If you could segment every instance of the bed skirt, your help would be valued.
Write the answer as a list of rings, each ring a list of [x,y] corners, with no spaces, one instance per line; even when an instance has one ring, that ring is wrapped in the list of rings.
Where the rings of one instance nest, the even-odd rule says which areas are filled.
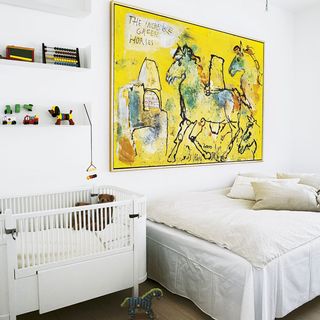
[[[316,239],[274,260],[262,269],[255,268],[246,260],[230,251],[176,229],[148,221],[147,228],[148,276],[174,293],[192,300],[201,310],[216,320],[272,320],[283,317],[287,314],[303,304],[311,300],[320,294],[320,251],[320,240]]]

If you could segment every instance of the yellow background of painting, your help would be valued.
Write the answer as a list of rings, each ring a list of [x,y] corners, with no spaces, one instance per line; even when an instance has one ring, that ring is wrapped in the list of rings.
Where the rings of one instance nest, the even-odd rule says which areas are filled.
[[[175,99],[175,110],[168,111],[168,133],[169,137],[168,144],[168,155],[174,145],[174,140],[179,129],[178,124],[180,119],[179,95],[178,90],[176,85],[169,85],[166,81],[166,74],[171,65],[174,61],[172,55],[178,44],[182,47],[185,43],[192,48],[195,44],[197,48],[194,54],[201,57],[201,63],[206,74],[208,71],[211,54],[219,55],[225,59],[224,70],[225,82],[227,88],[236,88],[240,91],[240,81],[241,73],[237,73],[234,77],[231,77],[228,72],[229,65],[235,56],[233,49],[235,45],[239,45],[241,40],[243,45],[252,47],[256,57],[260,64],[262,74],[264,63],[264,46],[263,42],[253,40],[174,19],[128,7],[120,4],[114,3],[113,10],[113,24],[114,31],[113,58],[113,105],[112,109],[113,115],[116,115],[118,106],[118,94],[120,88],[132,82],[137,80],[141,66],[145,58],[148,58],[156,61],[158,66],[162,88],[162,108],[167,111],[164,104],[169,97]],[[170,48],[162,48],[157,50],[145,51],[128,50],[125,45],[126,37],[126,15],[129,13],[134,14],[144,18],[165,22],[184,29],[193,39],[188,40],[183,43],[179,42]],[[184,162],[179,160],[174,163],[167,162],[167,156],[161,158],[157,154],[153,157],[149,157],[138,156],[133,164],[124,163],[119,160],[117,156],[117,134],[116,125],[113,126],[113,169],[146,167],[176,165],[184,165]],[[263,86],[261,86],[260,100],[256,106],[256,111],[255,115],[259,128],[255,129],[254,134],[258,143],[255,160],[262,160],[262,149],[263,108]],[[252,160],[252,155],[249,153],[240,154],[236,152],[231,152],[228,161],[237,161]],[[191,164],[213,163],[215,160],[204,160],[199,158],[199,162],[195,162]],[[199,153],[195,149],[193,153]]]

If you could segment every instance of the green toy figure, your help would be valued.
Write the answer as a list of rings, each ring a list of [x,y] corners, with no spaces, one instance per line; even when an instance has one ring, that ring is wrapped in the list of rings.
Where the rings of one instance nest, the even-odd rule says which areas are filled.
[[[31,112],[33,109],[33,104],[24,104],[23,107],[24,109]]]
[[[4,113],[7,114],[12,114],[12,109],[10,105],[6,105]]]
[[[21,109],[21,105],[19,104],[15,104],[15,113],[20,113]]]

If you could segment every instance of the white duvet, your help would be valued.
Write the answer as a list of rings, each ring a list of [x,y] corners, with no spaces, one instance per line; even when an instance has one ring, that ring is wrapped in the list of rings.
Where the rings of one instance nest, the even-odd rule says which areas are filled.
[[[151,203],[148,208],[148,220],[164,224],[184,231],[228,249],[247,260],[255,267],[262,268],[271,261],[289,251],[320,237],[320,212],[275,211],[269,210],[256,211],[251,209],[254,202],[246,200],[231,199],[226,197],[227,189],[211,191],[187,193]]]

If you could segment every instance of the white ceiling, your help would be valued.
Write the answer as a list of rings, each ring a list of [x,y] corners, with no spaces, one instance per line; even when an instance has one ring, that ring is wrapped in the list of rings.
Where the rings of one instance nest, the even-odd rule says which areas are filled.
[[[274,5],[282,7],[292,11],[297,11],[302,10],[310,6],[314,5],[318,3],[320,4],[320,0],[270,0],[268,1]]]

